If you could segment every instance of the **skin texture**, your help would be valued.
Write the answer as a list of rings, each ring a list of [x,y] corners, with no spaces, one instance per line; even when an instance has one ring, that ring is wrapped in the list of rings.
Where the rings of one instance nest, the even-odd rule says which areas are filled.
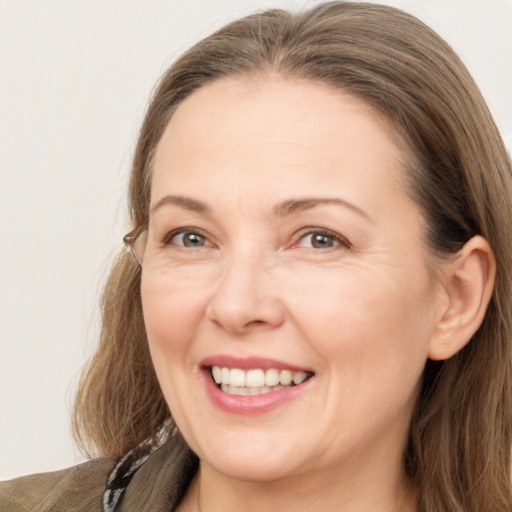
[[[402,185],[404,156],[393,142],[393,134],[384,121],[360,100],[316,84],[272,78],[222,80],[198,90],[179,106],[160,141],[154,163],[150,226],[142,273],[142,299],[150,348],[158,379],[177,425],[201,461],[200,469],[182,505],[182,510],[398,510],[414,510],[414,495],[403,480],[401,456],[426,357],[447,358],[469,340],[466,331],[452,348],[446,340],[455,324],[454,314],[466,304],[469,287],[461,276],[454,285],[455,263],[440,265],[441,284],[433,282],[428,269],[432,262],[423,242],[424,220]],[[215,355],[271,358],[315,372],[300,394],[271,411],[250,416],[222,411],[208,397],[201,361]],[[276,205],[306,198],[338,199],[342,203],[327,203],[275,214]],[[469,263],[478,275],[493,276],[481,241]],[[180,227],[200,232],[199,247],[185,247],[183,235],[167,236]],[[189,201],[178,204],[163,199],[170,194],[202,203],[202,211]],[[327,247],[315,246],[314,231],[328,232]],[[489,287],[477,276],[480,292]]]

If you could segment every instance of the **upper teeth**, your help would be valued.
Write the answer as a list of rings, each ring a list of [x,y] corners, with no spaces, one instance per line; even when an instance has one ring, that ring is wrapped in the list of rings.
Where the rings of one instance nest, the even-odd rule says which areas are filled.
[[[263,370],[259,369],[241,370],[243,369],[214,366],[211,369],[213,378],[217,384],[221,384],[240,387],[252,387],[256,388],[266,386],[270,387],[279,385],[286,386],[293,384],[297,385],[303,382],[309,375],[303,371],[296,371],[272,369]]]

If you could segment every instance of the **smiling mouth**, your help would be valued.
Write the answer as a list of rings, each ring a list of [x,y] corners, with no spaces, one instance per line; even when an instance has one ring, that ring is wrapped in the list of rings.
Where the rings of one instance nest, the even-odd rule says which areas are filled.
[[[246,396],[250,396],[259,395],[297,386],[303,383],[314,375],[312,372],[284,370],[272,368],[266,370],[257,368],[246,370],[216,366],[210,366],[210,372],[212,377],[218,388],[225,393],[233,395]]]

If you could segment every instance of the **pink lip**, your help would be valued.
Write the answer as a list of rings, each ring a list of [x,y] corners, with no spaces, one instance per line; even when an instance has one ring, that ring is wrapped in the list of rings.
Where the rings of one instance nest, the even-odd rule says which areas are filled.
[[[229,394],[221,391],[212,378],[210,368],[214,366],[245,369],[257,368],[264,369],[272,368],[281,369],[287,369],[293,371],[309,371],[302,368],[275,360],[255,357],[239,358],[228,356],[219,355],[209,357],[202,361],[201,365],[202,369],[201,373],[207,393],[213,404],[225,412],[247,416],[261,414],[271,411],[298,397],[308,389],[313,379],[308,379],[299,385],[259,395],[243,396]]]
[[[201,367],[210,367],[215,366],[231,368],[238,368],[243,370],[254,369],[268,369],[273,368],[283,370],[311,372],[310,370],[293,365],[277,360],[253,356],[249,357],[239,358],[228,355],[216,355],[205,358],[201,363]]]

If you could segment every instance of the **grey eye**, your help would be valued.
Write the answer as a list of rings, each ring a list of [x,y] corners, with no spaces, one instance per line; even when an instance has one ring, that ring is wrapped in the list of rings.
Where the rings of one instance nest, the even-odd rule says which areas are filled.
[[[312,247],[317,248],[328,248],[333,246],[337,243],[334,237],[320,233],[316,234],[309,235],[311,236],[311,243]]]
[[[208,241],[204,236],[194,232],[183,232],[175,234],[172,238],[172,243],[179,246],[196,248],[201,247],[208,245]]]
[[[310,232],[303,236],[299,242],[298,246],[304,247],[308,247],[316,249],[327,249],[335,246],[339,246],[340,242],[339,237],[333,234],[322,232]]]

